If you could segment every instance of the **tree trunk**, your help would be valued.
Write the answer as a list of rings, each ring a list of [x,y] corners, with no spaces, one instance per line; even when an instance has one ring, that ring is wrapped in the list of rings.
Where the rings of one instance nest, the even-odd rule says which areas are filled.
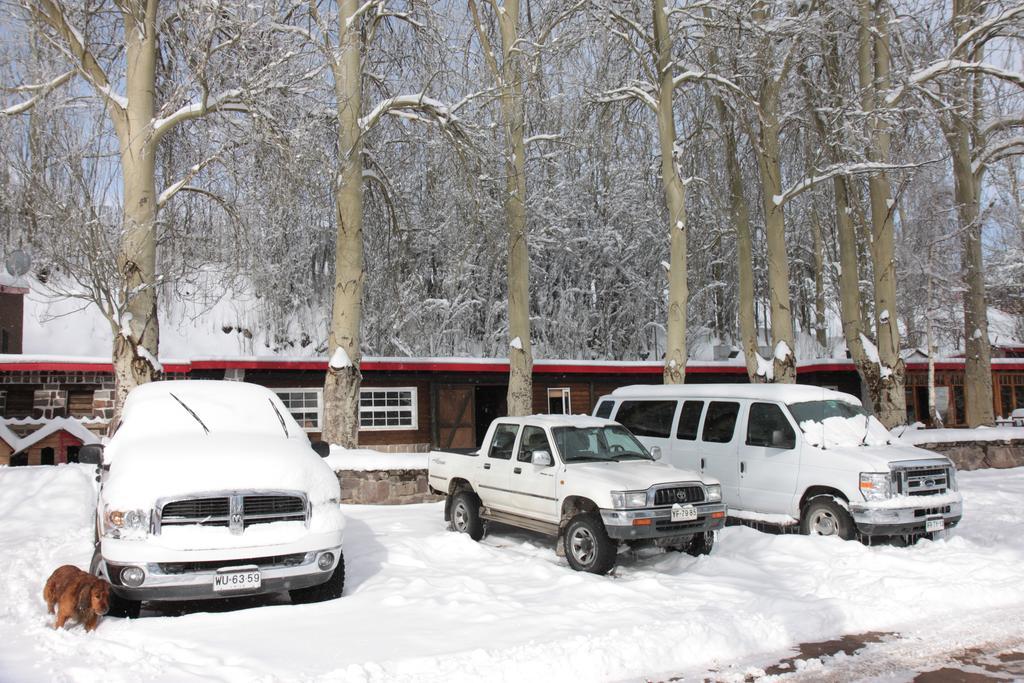
[[[349,22],[361,4],[356,0],[340,0],[339,5],[339,35],[338,56],[332,66],[337,105],[339,170],[335,182],[336,237],[335,256],[335,277],[329,347],[331,358],[326,375],[323,396],[323,440],[351,449],[358,445],[361,349],[360,344],[361,308],[364,283],[362,224],[362,163],[359,119],[361,108],[361,64],[362,46],[358,22]]]
[[[500,105],[506,129],[507,153],[506,165],[507,185],[506,205],[508,248],[507,258],[509,345],[508,351],[510,371],[507,398],[508,414],[514,417],[533,413],[532,388],[532,369],[533,365],[529,311],[529,261],[526,218],[526,181],[525,168],[524,115],[518,38],[519,0],[508,0],[497,14],[502,45],[501,84]]]
[[[785,237],[784,207],[775,201],[782,196],[778,109],[778,83],[768,82],[762,87],[760,99],[762,110],[760,120],[760,135],[758,155],[762,200],[765,219],[768,260],[768,285],[770,302],[774,373],[773,381],[781,383],[794,383],[796,379],[796,366],[794,336],[789,291],[789,265]]]
[[[159,336],[156,283],[156,229],[155,148],[150,129],[154,115],[156,49],[155,2],[137,11],[125,11],[123,15],[127,66],[126,80],[127,110],[124,114],[114,114],[122,167],[124,214],[124,230],[119,247],[118,266],[122,278],[124,310],[119,321],[111,321],[114,337],[112,356],[115,385],[115,405],[111,428],[118,424],[125,397],[135,387],[154,380],[163,373],[158,361]]]
[[[811,212],[811,224],[813,236],[814,257],[815,269],[814,275],[815,293],[815,321],[814,325],[816,341],[823,352],[827,350],[827,339],[826,306],[824,284],[825,252],[821,221],[818,211],[812,207]]]
[[[872,263],[875,325],[878,351],[879,379],[871,394],[876,416],[889,429],[906,422],[905,365],[899,354],[900,344],[896,303],[896,275],[893,210],[890,185],[886,172],[871,174],[868,180],[871,211],[871,225],[869,249]],[[889,47],[887,13],[876,5],[873,10],[869,0],[860,0],[860,17],[858,69],[863,111],[867,114],[868,161],[887,164],[890,157],[890,134],[884,116],[876,114],[879,94],[888,92],[890,84]]]
[[[669,293],[666,326],[666,350],[664,362],[663,377],[664,384],[679,384],[684,382],[687,355],[686,336],[688,292],[687,283],[687,231],[685,205],[685,190],[677,168],[674,156],[676,133],[674,118],[673,93],[672,49],[664,0],[653,0],[652,7],[656,64],[659,76],[657,118],[662,181],[667,212],[670,242]]]
[[[982,244],[982,228],[979,215],[982,168],[975,170],[972,164],[972,146],[983,149],[984,143],[978,131],[982,111],[977,76],[959,77],[955,87],[953,121],[949,135],[953,161],[954,185],[963,245],[962,267],[966,289],[964,296],[965,371],[964,382],[966,421],[970,427],[994,424],[993,394],[990,341],[988,331]],[[980,9],[974,0],[954,1],[954,33],[957,39],[975,26]],[[971,53],[971,59],[981,61],[980,49]]]

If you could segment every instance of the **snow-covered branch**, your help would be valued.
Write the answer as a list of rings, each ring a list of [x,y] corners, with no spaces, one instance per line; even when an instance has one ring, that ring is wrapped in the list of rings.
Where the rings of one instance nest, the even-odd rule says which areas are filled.
[[[673,87],[679,87],[684,84],[695,82],[707,82],[718,85],[742,97],[747,97],[746,92],[733,82],[719,75],[702,70],[695,70],[689,69],[673,77]]]
[[[1024,88],[1024,74],[1001,68],[985,62],[969,62],[953,59],[946,59],[934,63],[912,74],[905,85],[895,89],[885,99],[886,104],[890,106],[896,103],[911,87],[920,86],[942,75],[958,72],[974,73],[988,75]]]
[[[208,157],[190,167],[183,177],[170,185],[161,192],[157,200],[157,208],[160,209],[181,190],[185,190],[190,182],[206,167],[220,157],[219,153]]]
[[[201,117],[209,113],[228,108],[244,108],[241,102],[242,89],[229,89],[210,98],[206,91],[200,99],[180,108],[168,116],[153,120],[153,134],[155,138],[159,139],[179,123]]]
[[[457,118],[453,116],[450,109],[443,103],[419,93],[414,95],[402,95],[389,98],[382,101],[368,114],[359,120],[360,130],[364,135],[376,125],[384,115],[423,114],[444,126],[457,122]]]
[[[601,93],[594,99],[601,103],[610,103],[634,100],[644,104],[653,111],[656,112],[658,107],[658,103],[653,94],[654,87],[648,83],[636,83],[621,87]]]
[[[889,164],[873,162],[847,163],[836,164],[826,168],[790,186],[780,195],[776,195],[771,199],[776,206],[781,206],[814,186],[838,176],[848,176],[880,173],[888,171],[913,169],[938,161],[934,159],[914,164]]]
[[[965,33],[958,41],[949,54],[955,56],[965,51],[968,46],[976,47],[999,35],[1006,24],[1019,17],[1024,17],[1024,4],[1017,5],[988,20],[981,23]]]
[[[986,165],[1004,158],[1011,156],[1024,154],[1024,136],[1017,136],[990,145],[977,156],[972,163],[972,172],[976,174]]]
[[[52,91],[65,83],[69,80],[77,73],[76,70],[70,70],[45,83],[30,85],[25,85],[11,89],[16,92],[30,92],[34,93],[31,97],[24,101],[0,111],[0,115],[17,115],[25,112],[32,108],[35,104],[44,98]]]

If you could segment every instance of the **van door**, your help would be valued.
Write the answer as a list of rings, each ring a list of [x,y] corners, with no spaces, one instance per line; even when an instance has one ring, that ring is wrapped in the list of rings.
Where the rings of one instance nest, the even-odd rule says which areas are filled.
[[[684,400],[671,446],[671,452],[666,456],[669,463],[680,468],[696,471],[702,471],[706,463],[706,458],[702,456],[702,450],[698,443],[699,429],[705,404],[705,400]]]
[[[723,500],[727,505],[740,507],[738,450],[739,432],[736,428],[740,413],[741,403],[737,401],[709,401],[702,423],[701,437],[698,443],[699,453],[705,464],[704,472],[718,479],[722,486]]]
[[[754,402],[749,405],[744,443],[740,448],[740,488],[741,508],[765,513],[790,514],[799,474],[800,455],[795,428],[782,408],[774,403]]]
[[[509,485],[511,500],[520,513],[539,519],[557,522],[560,516],[556,496],[556,480],[557,460],[550,442],[544,429],[538,426],[524,425],[516,459],[511,464],[511,474],[509,478]],[[545,451],[550,455],[552,464],[548,466],[535,465],[532,461],[533,452]]]
[[[509,492],[509,477],[512,469],[511,462],[517,446],[517,439],[521,425],[513,423],[500,423],[495,426],[489,447],[483,458],[482,468],[479,473],[478,493],[485,506],[507,510],[513,506]]]
[[[671,452],[671,437],[679,401],[672,399],[659,399],[657,400],[625,400],[619,403],[614,419],[632,432],[648,448],[658,446],[665,455]]]

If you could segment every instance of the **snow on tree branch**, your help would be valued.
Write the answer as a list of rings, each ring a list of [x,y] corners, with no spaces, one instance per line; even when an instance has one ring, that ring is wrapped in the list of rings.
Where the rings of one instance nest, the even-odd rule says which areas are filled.
[[[798,182],[786,189],[781,195],[777,195],[772,198],[773,203],[777,206],[783,205],[797,196],[820,183],[839,176],[864,175],[896,170],[905,170],[918,168],[939,161],[938,158],[914,164],[889,164],[873,162],[845,163],[836,164]]]
[[[195,119],[214,112],[230,107],[242,107],[241,97],[242,89],[234,88],[210,97],[206,91],[200,99],[180,108],[170,115],[153,121],[153,135],[158,140],[175,126],[184,121]]]
[[[0,111],[0,115],[17,115],[25,112],[29,110],[39,101],[45,97],[53,90],[70,80],[77,72],[76,70],[70,70],[45,83],[30,85],[24,85],[11,89],[16,92],[32,92],[36,93],[28,99],[24,101]]]
[[[896,103],[907,91],[909,87],[920,86],[942,75],[958,72],[964,72],[988,75],[1024,88],[1024,74],[1002,68],[983,62],[969,62],[953,59],[946,59],[934,63],[912,74],[908,79],[907,84],[896,89],[885,97],[886,104],[890,106]]]

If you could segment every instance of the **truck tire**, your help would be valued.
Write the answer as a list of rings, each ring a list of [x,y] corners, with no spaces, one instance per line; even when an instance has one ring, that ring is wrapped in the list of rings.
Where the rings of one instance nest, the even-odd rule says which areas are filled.
[[[480,541],[484,534],[483,522],[479,516],[480,500],[476,494],[468,491],[460,491],[453,496],[451,508],[451,522],[453,530],[460,533],[467,533],[473,541]]]
[[[339,556],[338,563],[328,582],[307,588],[291,590],[289,594],[292,604],[306,604],[326,601],[336,599],[342,596],[345,582],[345,566],[343,553],[339,549]]]
[[[847,540],[855,538],[855,527],[849,512],[830,495],[820,495],[812,498],[806,504],[801,520],[801,533],[808,535],[832,536]]]
[[[109,592],[109,604],[106,616],[117,618],[138,619],[141,609],[141,601],[137,601],[124,598],[118,596],[113,588]],[[101,576],[100,568],[101,558],[99,548],[97,543],[90,565],[90,574],[97,576]]]
[[[615,566],[618,549],[617,544],[610,539],[598,514],[594,513],[584,513],[573,517],[566,528],[564,540],[566,557],[571,568],[575,570],[598,574],[606,574]]]
[[[707,555],[711,553],[714,545],[715,539],[713,530],[696,534],[685,543],[680,545],[669,548],[679,552],[684,552],[692,556]]]

